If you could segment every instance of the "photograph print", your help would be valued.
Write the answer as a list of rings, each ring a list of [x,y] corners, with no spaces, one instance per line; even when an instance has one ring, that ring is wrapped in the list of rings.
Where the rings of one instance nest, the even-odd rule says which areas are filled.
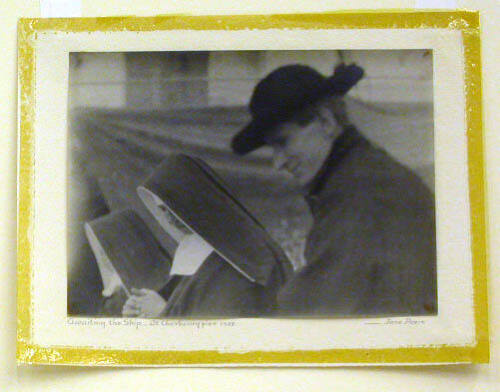
[[[433,58],[431,50],[270,50],[264,51],[78,52],[70,53],[68,101],[68,251],[67,316],[150,318],[346,318],[438,315],[434,175]]]

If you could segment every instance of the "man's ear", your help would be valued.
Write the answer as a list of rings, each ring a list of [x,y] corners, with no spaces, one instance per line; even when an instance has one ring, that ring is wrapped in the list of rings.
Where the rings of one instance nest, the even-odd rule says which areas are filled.
[[[322,124],[322,128],[325,132],[325,136],[329,138],[336,138],[341,132],[342,127],[337,120],[334,110],[334,105],[338,102],[332,102],[331,99],[327,99],[318,104],[317,110],[318,116]]]

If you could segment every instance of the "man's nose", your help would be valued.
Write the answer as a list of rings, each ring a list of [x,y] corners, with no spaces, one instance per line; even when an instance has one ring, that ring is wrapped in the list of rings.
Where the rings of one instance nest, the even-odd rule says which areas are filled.
[[[273,165],[276,170],[282,170],[286,168],[287,158],[282,149],[274,149],[273,154]]]

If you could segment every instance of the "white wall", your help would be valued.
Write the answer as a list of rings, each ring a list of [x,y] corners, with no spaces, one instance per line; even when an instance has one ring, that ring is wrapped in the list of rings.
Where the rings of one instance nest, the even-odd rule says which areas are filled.
[[[379,51],[343,51],[341,57],[338,51],[277,51],[255,52],[214,52],[210,54],[209,73],[209,105],[247,105],[255,84],[269,73],[280,66],[297,63],[311,66],[325,76],[331,75],[334,69],[342,60],[348,63],[354,62],[361,66],[365,69],[365,76],[355,88],[350,92],[351,96],[367,102],[394,103],[432,103],[432,53],[424,50],[400,51],[391,50]]]
[[[432,103],[432,53],[424,50],[400,51],[393,50],[377,51],[342,51],[342,59],[338,51],[278,51],[210,52],[205,73],[200,74],[200,67],[193,67],[187,71],[180,68],[178,62],[168,56],[154,56],[140,64],[128,62],[125,53],[82,53],[70,55],[70,108],[83,107],[119,108],[128,105],[133,108],[143,107],[177,107],[187,104],[194,106],[235,106],[248,104],[251,94],[256,83],[270,72],[281,66],[296,63],[308,65],[326,76],[331,75],[335,66],[343,60],[347,63],[355,62],[365,69],[365,77],[350,92],[351,96],[367,102],[392,103]],[[207,61],[205,56],[193,56],[189,61]],[[133,70],[140,68],[141,80],[138,80]],[[183,89],[183,82],[188,81],[189,87]],[[167,76],[164,70],[171,68]],[[174,91],[168,93],[169,85]],[[127,75],[127,67],[131,72]],[[129,88],[127,97],[127,82]]]
[[[427,103],[432,102],[432,80],[433,76],[432,65],[432,52],[425,50],[402,50],[366,51],[356,51],[344,52],[344,61],[348,63],[355,62],[365,69],[365,77],[355,86],[350,94],[355,97],[367,102],[408,103]]]
[[[125,57],[123,53],[70,53],[69,94],[69,108],[84,107],[119,108],[125,106],[126,100],[126,70]]]
[[[246,52],[216,52],[211,52],[209,57],[208,72],[208,102],[210,106],[229,106],[246,105],[256,83],[260,78],[260,71],[261,65],[265,56],[265,52],[260,51]]]

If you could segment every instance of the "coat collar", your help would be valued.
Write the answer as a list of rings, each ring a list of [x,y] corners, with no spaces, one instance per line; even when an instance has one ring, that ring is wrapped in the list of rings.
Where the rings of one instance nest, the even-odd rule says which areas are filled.
[[[313,213],[316,208],[327,195],[328,191],[327,183],[334,174],[335,170],[346,157],[351,150],[357,146],[363,144],[368,144],[368,142],[360,133],[355,126],[351,125],[344,128],[344,130],[340,136],[333,142],[331,150],[325,161],[315,177],[306,187],[306,194],[305,198]]]

